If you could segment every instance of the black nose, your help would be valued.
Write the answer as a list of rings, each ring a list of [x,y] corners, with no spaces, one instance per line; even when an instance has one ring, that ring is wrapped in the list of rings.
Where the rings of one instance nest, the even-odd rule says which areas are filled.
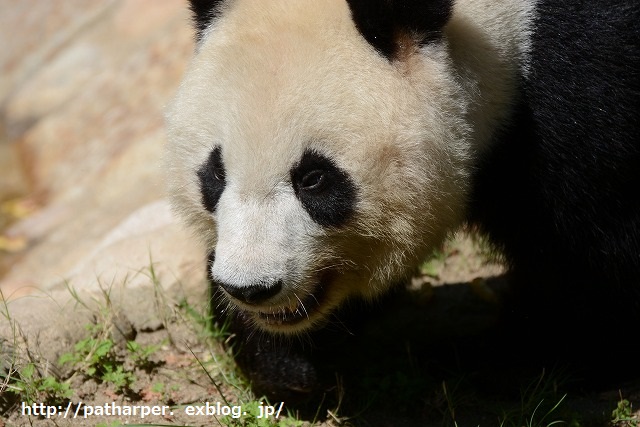
[[[217,282],[229,295],[247,304],[259,304],[278,294],[282,288],[282,281],[278,280],[267,282],[263,281],[257,284],[246,286],[239,286],[226,283]]]

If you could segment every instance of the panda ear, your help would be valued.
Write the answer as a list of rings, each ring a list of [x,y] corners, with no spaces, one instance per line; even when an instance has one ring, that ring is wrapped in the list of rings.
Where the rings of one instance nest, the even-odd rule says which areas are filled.
[[[453,0],[347,0],[356,26],[365,39],[384,56],[390,60],[397,57],[404,41],[409,37],[413,42],[420,46],[439,39],[442,34],[442,29],[449,19],[453,5]]]
[[[190,4],[190,10],[192,11],[193,21],[196,33],[196,41],[199,42],[202,38],[205,31],[211,23],[218,13],[218,10],[223,0],[189,0]]]

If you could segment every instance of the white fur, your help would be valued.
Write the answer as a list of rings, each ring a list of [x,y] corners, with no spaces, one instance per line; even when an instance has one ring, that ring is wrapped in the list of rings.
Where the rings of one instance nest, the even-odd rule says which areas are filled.
[[[445,29],[451,57],[459,80],[465,92],[469,97],[468,122],[472,124],[473,132],[470,141],[477,155],[481,155],[489,146],[497,129],[509,119],[508,115],[517,97],[517,93],[520,76],[527,78],[529,73],[528,62],[532,25],[535,15],[535,0],[462,0],[455,3],[452,17]]]
[[[216,258],[212,271],[214,277],[243,287],[262,279],[278,278],[284,281],[284,291],[266,305],[241,309],[273,314],[314,292],[320,278],[330,277],[326,297],[318,310],[308,313],[309,321],[294,325],[265,324],[255,315],[256,324],[273,331],[294,332],[326,320],[335,308],[353,295],[371,299],[402,279],[463,221],[472,154],[487,141],[511,101],[518,67],[525,67],[527,31],[510,40],[510,33],[532,12],[529,2],[503,1],[494,8],[492,0],[458,2],[444,42],[405,52],[400,61],[391,63],[376,53],[358,33],[345,0],[272,0],[268,1],[236,0],[229,2],[222,17],[209,28],[168,115],[169,144],[168,167],[172,199],[177,211],[197,230],[208,250],[216,249]],[[339,229],[323,228],[313,222],[296,198],[289,180],[289,171],[309,147],[326,154],[351,176],[359,191],[354,221]],[[196,172],[216,145],[221,145],[228,183],[213,216],[203,208]],[[509,24],[500,25],[506,12]]]

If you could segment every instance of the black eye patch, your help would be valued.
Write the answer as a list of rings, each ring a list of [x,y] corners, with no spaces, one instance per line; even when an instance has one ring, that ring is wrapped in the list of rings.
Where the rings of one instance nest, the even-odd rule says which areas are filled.
[[[303,154],[300,161],[290,170],[290,176],[294,192],[307,212],[315,222],[323,226],[337,227],[345,224],[353,214],[357,198],[356,186],[345,171],[341,169],[329,158],[313,150],[306,150]]]
[[[216,209],[220,197],[225,188],[226,180],[226,176],[220,147],[216,147],[210,154],[208,158],[197,171],[200,183],[200,189],[202,196],[202,202],[204,206],[208,211],[213,213]]]

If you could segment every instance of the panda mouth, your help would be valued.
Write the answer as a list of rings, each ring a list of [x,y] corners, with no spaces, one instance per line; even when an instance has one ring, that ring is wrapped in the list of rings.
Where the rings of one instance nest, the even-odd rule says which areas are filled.
[[[293,292],[289,295],[290,304],[275,305],[267,308],[260,308],[253,312],[261,323],[269,327],[276,327],[289,326],[312,321],[319,310],[326,301],[329,285],[331,281],[331,273],[325,273],[310,290],[305,290],[307,297],[301,298]]]
[[[311,320],[311,316],[315,313],[320,306],[326,292],[324,286],[317,284],[305,299],[301,299],[294,294],[291,305],[284,305],[272,307],[271,311],[259,311],[256,313],[260,320],[270,326],[276,326],[293,325],[307,320]]]

